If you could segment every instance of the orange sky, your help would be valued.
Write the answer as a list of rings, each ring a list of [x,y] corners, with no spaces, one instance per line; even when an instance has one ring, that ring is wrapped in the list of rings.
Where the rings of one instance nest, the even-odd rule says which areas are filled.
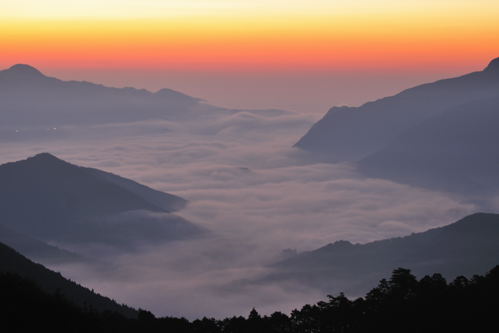
[[[120,11],[113,11],[99,4],[107,1],[66,1],[74,6],[63,5],[57,0],[43,1],[7,0],[0,15],[1,65],[25,62],[45,67],[136,68],[217,69],[255,70],[255,68],[273,70],[299,69],[386,68],[441,66],[443,62],[448,66],[467,65],[488,59],[499,53],[499,2],[482,0],[470,1],[423,0],[406,2],[404,6],[395,6],[393,1],[358,0],[364,6],[353,6],[344,1],[315,1],[292,1],[270,0],[250,6],[239,0],[229,2],[204,0],[164,1],[171,6],[163,8],[138,7],[137,1],[123,0]],[[43,7],[24,10],[20,7],[43,2]],[[109,6],[116,5],[116,1],[108,1]],[[287,9],[286,3],[294,5]]]
[[[376,73],[457,72],[484,66],[490,59],[499,55],[499,0],[408,0],[404,1],[382,0],[310,0],[306,1],[292,0],[181,0],[85,0],[0,0],[0,67],[7,67],[15,63],[28,63],[47,71],[57,73],[91,70],[166,71],[245,73],[308,73],[330,71],[366,71]]]

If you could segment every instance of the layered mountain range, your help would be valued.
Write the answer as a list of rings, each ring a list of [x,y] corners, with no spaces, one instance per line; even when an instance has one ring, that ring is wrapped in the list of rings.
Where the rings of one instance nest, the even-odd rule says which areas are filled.
[[[404,91],[394,96],[388,97],[356,107],[334,107],[297,142],[296,146],[305,150],[316,153],[332,161],[357,161],[361,171],[369,176],[387,178],[398,182],[458,193],[473,194],[499,193],[499,152],[495,147],[499,137],[499,58],[495,58],[484,70],[459,77],[422,85]]]
[[[18,64],[4,70],[0,70],[0,142],[44,140],[58,140],[72,138],[82,139],[100,137],[114,137],[157,134],[162,135],[179,127],[185,130],[187,126],[196,128],[205,123],[202,133],[216,133],[220,126],[229,126],[234,117],[250,125],[249,132],[261,118],[273,119],[291,113],[286,111],[273,109],[267,110],[230,109],[211,105],[198,98],[167,88],[153,92],[148,90],[129,87],[117,88],[84,81],[67,81],[45,75],[34,67],[24,64]],[[289,125],[284,118],[282,126]]]

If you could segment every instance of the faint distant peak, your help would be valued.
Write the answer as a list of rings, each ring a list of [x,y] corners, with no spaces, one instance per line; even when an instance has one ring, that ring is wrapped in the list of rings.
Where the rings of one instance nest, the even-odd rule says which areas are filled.
[[[26,64],[16,64],[6,70],[7,72],[14,73],[19,75],[28,76],[38,76],[36,77],[44,76],[39,70],[34,67],[31,66]]]
[[[489,65],[483,70],[486,72],[495,72],[499,73],[499,57],[494,59],[489,63]]]

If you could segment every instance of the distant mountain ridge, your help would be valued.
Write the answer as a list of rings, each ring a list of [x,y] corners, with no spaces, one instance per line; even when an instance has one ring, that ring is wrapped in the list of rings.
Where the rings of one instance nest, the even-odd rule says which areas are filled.
[[[142,242],[153,243],[186,238],[200,234],[202,229],[176,215],[170,214],[186,205],[186,200],[177,196],[157,191],[135,182],[100,170],[76,166],[59,159],[49,153],[43,153],[22,161],[8,163],[0,166],[0,211],[2,224],[12,230],[45,241],[53,241],[57,243],[93,243],[119,247],[132,248]]]
[[[347,241],[340,241],[309,252],[305,252],[272,265],[272,272],[262,281],[296,281],[329,293],[344,292],[355,295],[365,292],[370,286],[396,267],[409,267],[417,275],[422,276],[431,272],[438,271],[448,278],[485,272],[499,262],[499,214],[476,213],[446,226],[407,236],[382,240],[364,244],[353,244]]]
[[[249,132],[253,127],[260,129],[265,125],[271,128],[278,126],[286,127],[290,126],[289,117],[295,113],[286,111],[271,109],[267,110],[233,109],[211,105],[199,98],[193,97],[175,90],[166,88],[154,92],[130,87],[119,88],[83,81],[67,81],[45,75],[37,69],[29,65],[19,64],[0,71],[0,142],[26,142],[44,140],[56,141],[60,140],[128,137],[133,136],[161,136],[188,128],[204,135],[215,135],[226,128],[240,128]],[[297,117],[291,124],[295,126],[306,126],[310,122],[302,117]],[[263,119],[270,120],[264,123]]]
[[[18,64],[0,72],[0,100],[3,108],[0,114],[0,124],[8,126],[5,130],[12,127],[22,129],[34,127],[54,127],[66,125],[79,126],[85,125],[102,124],[113,122],[131,122],[154,118],[172,119],[185,117],[192,114],[199,107],[202,100],[170,89],[162,89],[154,93],[144,89],[126,88],[115,88],[83,81],[65,81],[55,78],[46,76],[34,67],[23,64]],[[207,105],[203,104],[203,108],[214,108]]]
[[[203,101],[202,99],[196,98],[174,90],[165,88],[161,89],[156,92],[151,92],[145,89],[138,89],[131,87],[119,88],[111,87],[86,81],[66,81],[44,75],[43,73],[34,67],[26,64],[16,64],[7,69],[0,71],[0,85],[9,92],[15,91],[19,88],[26,88],[28,91],[33,88],[43,88],[42,92],[46,93],[52,90],[60,90],[66,93],[81,93],[77,89],[82,89],[88,94],[92,94],[96,96],[111,93],[117,96],[152,97],[166,101],[186,102],[194,103]],[[41,87],[40,82],[47,86]],[[13,89],[9,91],[9,85]]]
[[[381,149],[411,128],[432,117],[440,114],[450,109],[470,102],[497,97],[499,90],[499,58],[495,58],[483,71],[474,72],[460,77],[442,80],[408,89],[396,95],[367,103],[359,107],[334,107],[301,138],[294,146],[309,151],[323,154],[335,161],[355,161],[363,158]]]

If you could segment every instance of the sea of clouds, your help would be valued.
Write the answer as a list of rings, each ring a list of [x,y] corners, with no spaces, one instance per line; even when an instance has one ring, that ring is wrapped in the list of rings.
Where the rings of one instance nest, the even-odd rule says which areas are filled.
[[[95,264],[51,266],[66,276],[120,302],[148,309],[159,315],[184,316],[190,318],[209,316],[246,315],[254,306],[259,312],[289,311],[306,303],[318,301],[326,296],[309,287],[293,284],[250,284],[243,282],[265,274],[268,265],[282,257],[285,249],[301,251],[312,250],[338,240],[364,242],[409,234],[448,224],[479,209],[472,204],[444,194],[378,179],[370,179],[358,174],[353,165],[312,162],[308,155],[292,147],[316,119],[306,115],[281,111],[253,111],[249,110],[222,116],[204,117],[202,121],[177,121],[151,120],[134,123],[119,123],[90,127],[65,127],[47,130],[58,132],[41,140],[30,139],[0,142],[0,162],[16,161],[41,152],[48,152],[74,164],[97,168],[127,177],[154,188],[184,197],[190,202],[178,215],[208,230],[205,236],[189,240],[170,242],[156,246],[143,245],[140,250],[126,253],[105,252],[101,249],[81,249],[87,256],[98,259]]]

